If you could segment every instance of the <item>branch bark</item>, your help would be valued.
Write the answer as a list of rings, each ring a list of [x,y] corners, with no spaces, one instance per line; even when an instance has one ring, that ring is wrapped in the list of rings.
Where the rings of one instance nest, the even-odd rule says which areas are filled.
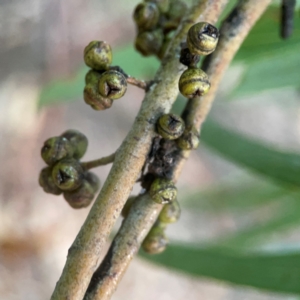
[[[198,19],[199,15],[212,7],[216,7],[216,0],[198,0],[196,5],[189,13],[188,18],[185,18],[179,27],[172,41],[167,54],[163,60],[161,66],[154,79],[154,83],[149,89],[146,94],[140,110],[129,133],[116,153],[114,163],[106,181],[78,235],[69,250],[66,263],[61,276],[50,299],[55,300],[64,300],[68,299],[79,300],[83,298],[93,273],[96,268],[99,256],[116,220],[120,214],[121,210],[125,203],[136,181],[143,166],[151,145],[152,138],[155,136],[155,124],[158,117],[169,111],[178,94],[178,83],[179,77],[185,68],[179,63],[178,58],[181,43],[186,36],[187,32],[191,25]]]
[[[144,239],[156,220],[163,206],[154,202],[147,193],[140,198],[140,196],[134,203],[127,217],[123,222],[121,227],[114,239],[106,256],[93,276],[84,299],[85,300],[106,300],[110,299],[117,286],[134,256],[137,252]],[[198,21],[206,21],[214,24],[223,10],[228,1],[226,0],[220,0],[218,1],[214,1],[214,5],[209,6],[201,16]],[[189,155],[189,151],[184,151],[181,156],[175,167],[173,174],[173,181],[176,182],[180,174],[185,161]],[[176,60],[180,60],[178,56]]]

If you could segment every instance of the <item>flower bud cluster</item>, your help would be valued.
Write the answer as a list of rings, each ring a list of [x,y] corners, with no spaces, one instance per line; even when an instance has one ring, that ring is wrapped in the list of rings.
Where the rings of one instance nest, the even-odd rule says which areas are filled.
[[[172,33],[178,26],[187,8],[186,2],[179,0],[146,0],[137,5],[133,14],[133,18],[137,27],[137,35],[135,41],[135,48],[144,56],[156,55],[159,59],[163,58],[168,48],[171,38]]]
[[[177,115],[170,113],[161,116],[157,122],[157,132],[165,139],[170,140],[174,140],[179,148],[183,150],[193,150],[197,148],[199,144],[199,134],[197,130],[194,126],[190,126],[186,127],[183,119]]]
[[[184,71],[180,78],[179,83],[179,89],[182,95],[190,99],[195,97],[204,95],[208,92],[210,88],[210,84],[209,79],[207,75],[204,71],[197,67],[197,63],[198,63],[200,59],[200,55],[208,55],[212,53],[215,49],[218,43],[219,33],[217,28],[210,24],[205,22],[199,22],[192,26],[189,30],[186,43],[187,47],[182,49],[180,58],[180,62],[189,68],[185,71]]]
[[[72,208],[82,208],[88,206],[94,198],[100,186],[99,178],[94,173],[84,170],[79,160],[82,158],[86,151],[88,146],[88,141],[85,135],[76,130],[68,130],[59,136],[53,137],[45,141],[41,151],[41,155],[43,159],[48,166],[42,169],[39,176],[39,183],[45,192],[57,195],[63,194],[65,199]]]
[[[114,100],[121,98],[125,93],[127,89],[127,83],[125,75],[120,70],[115,70],[110,67],[112,62],[112,50],[110,45],[103,41],[92,41],[84,48],[84,60],[87,66],[92,69],[86,74],[85,81],[86,84],[84,90],[84,101],[94,109],[97,110],[104,110],[110,108],[112,105]]]

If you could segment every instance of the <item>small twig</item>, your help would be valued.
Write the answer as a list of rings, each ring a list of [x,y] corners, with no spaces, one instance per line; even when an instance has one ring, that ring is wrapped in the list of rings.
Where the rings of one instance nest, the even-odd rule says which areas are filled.
[[[147,90],[148,86],[148,83],[145,81],[144,80],[140,80],[136,78],[130,76],[126,78],[128,84],[130,84],[138,87],[142,89]]]
[[[142,242],[153,225],[162,209],[162,205],[158,204],[151,200],[147,194],[142,199],[138,198],[134,203],[127,217],[123,222],[121,227],[114,240],[106,256],[93,276],[90,284],[84,299],[87,300],[106,300],[110,299],[112,294],[120,281],[133,257],[137,252]],[[196,8],[203,11],[198,21],[207,21],[211,23],[215,23],[227,3],[227,0],[201,1]],[[189,154],[188,150],[177,156],[180,158],[174,166],[172,179],[176,183],[185,161]],[[193,22],[189,22],[190,26],[197,20]]]
[[[128,84],[131,84],[147,91],[148,88],[151,83],[152,82],[147,82],[143,80],[138,79],[129,75],[119,66],[111,66],[110,65],[109,70],[115,70],[123,74],[125,77]]]
[[[112,154],[108,156],[102,158],[91,161],[86,162],[82,162],[81,165],[83,168],[83,169],[87,170],[101,166],[106,165],[112,163],[113,163],[115,157],[115,153]]]

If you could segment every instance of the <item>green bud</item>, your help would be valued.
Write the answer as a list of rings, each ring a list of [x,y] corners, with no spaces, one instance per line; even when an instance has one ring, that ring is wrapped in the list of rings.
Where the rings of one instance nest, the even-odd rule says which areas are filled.
[[[170,1],[170,4],[168,12],[166,14],[168,19],[169,19],[175,22],[179,23],[182,18],[186,12],[188,7],[186,3],[180,0],[174,0]]]
[[[86,75],[85,78],[85,83],[88,84],[96,85],[99,81],[100,77],[101,77],[102,73],[94,70],[89,70]]]
[[[182,136],[176,141],[178,146],[183,150],[196,150],[200,142],[200,138],[199,133],[195,127],[193,126],[190,127],[185,129],[185,130]]]
[[[127,82],[125,76],[120,72],[113,70],[109,70],[102,74],[99,80],[98,89],[99,87],[99,92],[103,97],[115,100],[121,98],[125,93],[127,89]]]
[[[44,192],[56,195],[60,195],[62,192],[55,184],[52,177],[52,168],[50,167],[46,167],[41,170],[39,177],[39,185],[43,188]]]
[[[88,140],[86,136],[82,133],[76,130],[68,130],[61,135],[63,137],[64,137],[70,141],[73,146],[75,150],[74,151],[73,157],[76,159],[79,159],[83,157],[86,152],[88,145]]]
[[[64,159],[56,163],[53,168],[52,173],[52,177],[54,182],[59,189],[66,191],[71,191],[76,189],[81,185],[84,178],[84,174],[83,169],[80,164],[76,159],[71,158],[69,159]]]
[[[98,91],[98,84],[93,84],[89,83],[91,84],[87,84],[84,89],[84,101],[94,109],[97,110],[103,110],[107,109],[111,107],[113,103],[113,100],[102,96],[100,94]]]
[[[85,179],[83,179],[82,183],[76,190],[70,191],[65,191],[64,193],[64,197],[71,207],[77,209],[86,207],[90,205],[94,198],[96,193],[100,186],[100,182],[98,177],[93,173],[89,172],[85,175]]]
[[[103,41],[92,41],[85,47],[84,52],[84,60],[87,66],[88,66],[93,69],[98,70],[104,70],[108,69],[112,61],[112,52],[111,48],[109,44]]]
[[[43,146],[41,150],[41,156],[45,162],[47,164],[51,166],[58,161],[64,158],[68,158],[73,156],[75,150],[72,144],[64,137],[52,137],[45,141]]]
[[[159,216],[159,221],[163,223],[175,223],[179,219],[181,211],[180,209],[179,202],[176,200],[171,203],[164,206]]]
[[[185,128],[185,124],[182,118],[174,114],[170,113],[171,114],[166,114],[162,116],[158,119],[157,126],[157,130],[158,132],[163,138],[171,140],[176,139],[182,135],[184,131]]]
[[[157,203],[161,204],[165,204],[170,203],[176,199],[177,194],[177,190],[174,184],[171,180],[160,178],[156,178],[151,185],[149,192],[149,194],[153,200]]]
[[[189,49],[192,54],[205,55],[212,53],[215,49],[217,45],[219,36],[219,32],[217,28],[210,24],[205,22],[201,22],[192,26],[189,30],[187,38],[187,44]]]
[[[147,0],[144,2],[152,3],[156,4],[158,8],[161,11],[159,12],[165,13],[167,12],[169,8],[170,2],[169,0]]]
[[[155,28],[158,23],[160,13],[158,8],[156,4],[151,2],[147,2],[145,3],[141,3],[136,6],[133,16],[134,20],[138,27],[141,31],[151,30]]]
[[[142,244],[142,247],[144,251],[150,254],[158,254],[164,251],[165,250],[167,246],[169,241],[165,234],[164,229],[161,227],[154,226],[150,231],[146,237]]]
[[[143,32],[138,34],[135,41],[135,47],[143,56],[147,56],[154,55],[158,54],[163,44],[164,37],[163,33],[161,29],[158,29],[154,31],[149,31]]]
[[[192,98],[206,94],[209,90],[210,88],[210,84],[209,79],[206,73],[200,69],[196,68],[190,68],[185,71],[184,71],[179,80],[179,89],[182,95],[188,98]]]

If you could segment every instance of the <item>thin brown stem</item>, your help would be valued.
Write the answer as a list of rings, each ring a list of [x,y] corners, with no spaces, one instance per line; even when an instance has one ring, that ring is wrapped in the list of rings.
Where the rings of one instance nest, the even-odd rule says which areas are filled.
[[[106,256],[93,276],[84,300],[109,300],[125,272],[133,257],[137,252],[142,242],[153,225],[162,209],[162,205],[156,203],[149,198],[147,194],[135,201],[127,217],[123,222],[121,227],[114,239]],[[220,0],[218,1],[203,1],[197,7],[204,11],[198,21],[207,21],[211,23],[215,23],[227,3],[227,0]],[[185,162],[189,155],[189,151],[181,153],[180,158],[174,169],[172,178],[176,183]]]
[[[115,153],[112,154],[108,156],[98,159],[86,162],[82,162],[81,165],[83,168],[83,169],[87,170],[101,166],[109,164],[114,162],[115,157]]]
[[[146,81],[137,79],[137,78],[129,76],[129,77],[126,78],[128,84],[130,84],[138,87],[142,89],[147,90],[148,86],[148,83]]]
[[[201,13],[211,7],[215,7],[216,0],[201,0],[189,13],[188,18],[184,19],[180,25],[172,40],[167,54],[162,61],[161,66],[157,72],[152,85],[147,91],[139,112],[129,133],[116,153],[114,163],[101,191],[93,205],[87,218],[76,238],[69,250],[66,263],[61,276],[57,283],[51,299],[54,300],[63,300],[67,299],[78,300],[82,300],[86,291],[94,271],[96,268],[100,254],[111,231],[137,179],[144,164],[154,136],[156,120],[164,113],[169,112],[178,94],[177,84],[180,76],[185,69],[179,62],[180,45],[187,33],[190,27],[198,18]]]

